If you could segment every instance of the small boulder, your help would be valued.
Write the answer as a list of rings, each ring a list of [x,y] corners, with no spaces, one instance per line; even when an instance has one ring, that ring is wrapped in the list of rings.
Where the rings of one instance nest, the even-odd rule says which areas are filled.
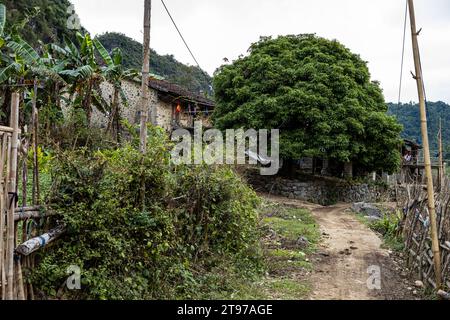
[[[424,283],[423,282],[418,280],[418,281],[415,282],[415,287],[419,288],[423,288],[424,287]]]
[[[357,213],[362,214],[368,217],[372,217],[381,218],[383,215],[382,210],[376,206],[377,205],[361,202],[357,203],[352,204],[352,210]]]

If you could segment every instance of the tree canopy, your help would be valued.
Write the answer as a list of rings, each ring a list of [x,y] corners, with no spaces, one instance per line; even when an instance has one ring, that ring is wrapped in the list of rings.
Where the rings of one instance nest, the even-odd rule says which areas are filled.
[[[327,158],[341,162],[351,162],[367,171],[384,170],[390,172],[395,171],[400,163],[399,145],[402,128],[394,118],[387,115],[387,107],[379,83],[371,80],[371,76],[366,62],[337,41],[332,41],[312,35],[301,35],[281,36],[277,38],[264,37],[258,42],[251,45],[248,56],[242,56],[231,64],[222,66],[215,72],[214,87],[217,106],[214,116],[215,125],[222,129],[233,128],[280,129],[281,139],[281,156],[286,159],[299,159],[305,157]]]

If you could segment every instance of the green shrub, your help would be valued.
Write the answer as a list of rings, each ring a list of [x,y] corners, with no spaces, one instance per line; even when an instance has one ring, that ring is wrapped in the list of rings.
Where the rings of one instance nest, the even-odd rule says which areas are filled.
[[[54,188],[50,202],[53,208],[61,215],[60,220],[67,225],[67,234],[41,255],[41,262],[32,277],[34,285],[48,296],[54,297],[67,279],[66,268],[71,265],[79,266],[82,271],[82,291],[66,291],[64,297],[74,299],[140,299],[191,298],[196,289],[203,285],[197,275],[215,269],[224,261],[232,262],[235,269],[259,270],[260,262],[257,207],[259,199],[229,167],[190,166],[172,167],[167,149],[171,147],[162,131],[152,129],[147,155],[143,157],[133,145],[126,145],[120,149],[92,152],[86,149],[67,151],[55,155],[51,160]],[[145,198],[142,202],[141,191],[145,185]]]
[[[381,219],[377,221],[370,224],[371,229],[383,235],[385,244],[390,248],[401,252],[404,248],[403,240],[402,239],[400,226],[401,218],[400,214],[397,212],[395,213],[385,213]]]

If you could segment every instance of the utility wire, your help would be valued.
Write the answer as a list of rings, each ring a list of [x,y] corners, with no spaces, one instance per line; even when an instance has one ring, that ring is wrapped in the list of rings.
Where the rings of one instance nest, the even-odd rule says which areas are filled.
[[[199,65],[198,61],[187,43],[181,32],[176,23],[169,10],[164,1],[165,0],[161,0],[162,3],[167,13],[176,29],[178,33],[185,45],[195,62],[200,69],[200,63]]]
[[[398,101],[398,105],[400,105],[401,101],[402,90],[403,82],[404,61],[405,55],[406,35],[407,25],[408,7],[408,3],[406,0],[406,6],[404,20],[403,42],[402,53],[401,64],[400,79],[399,92]]]

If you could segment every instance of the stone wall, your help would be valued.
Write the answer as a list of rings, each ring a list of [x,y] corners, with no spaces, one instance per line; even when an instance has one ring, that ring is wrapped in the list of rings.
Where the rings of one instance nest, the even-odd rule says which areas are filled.
[[[121,101],[120,105],[121,115],[122,119],[126,119],[130,124],[139,124],[140,119],[139,114],[141,106],[141,87],[137,82],[125,81],[122,84],[123,89],[127,97],[128,103],[127,107]],[[163,101],[158,98],[158,94],[156,90],[150,88],[149,93],[150,102],[149,105],[149,111],[151,107],[156,105],[157,111],[157,124],[168,131],[172,130],[172,105]],[[100,112],[94,107],[91,122],[94,125],[100,127],[105,127],[108,120],[106,116]],[[112,102],[114,91],[113,86],[108,82],[103,82],[100,86],[103,98],[110,103]]]
[[[365,202],[370,203],[395,201],[396,196],[395,191],[385,187],[367,184],[351,184],[344,181],[322,180],[321,179],[304,181],[296,180],[289,180],[281,178],[257,176],[252,176],[248,181],[253,185],[257,191],[265,192],[290,198],[325,205],[329,205],[341,202],[348,203]]]

